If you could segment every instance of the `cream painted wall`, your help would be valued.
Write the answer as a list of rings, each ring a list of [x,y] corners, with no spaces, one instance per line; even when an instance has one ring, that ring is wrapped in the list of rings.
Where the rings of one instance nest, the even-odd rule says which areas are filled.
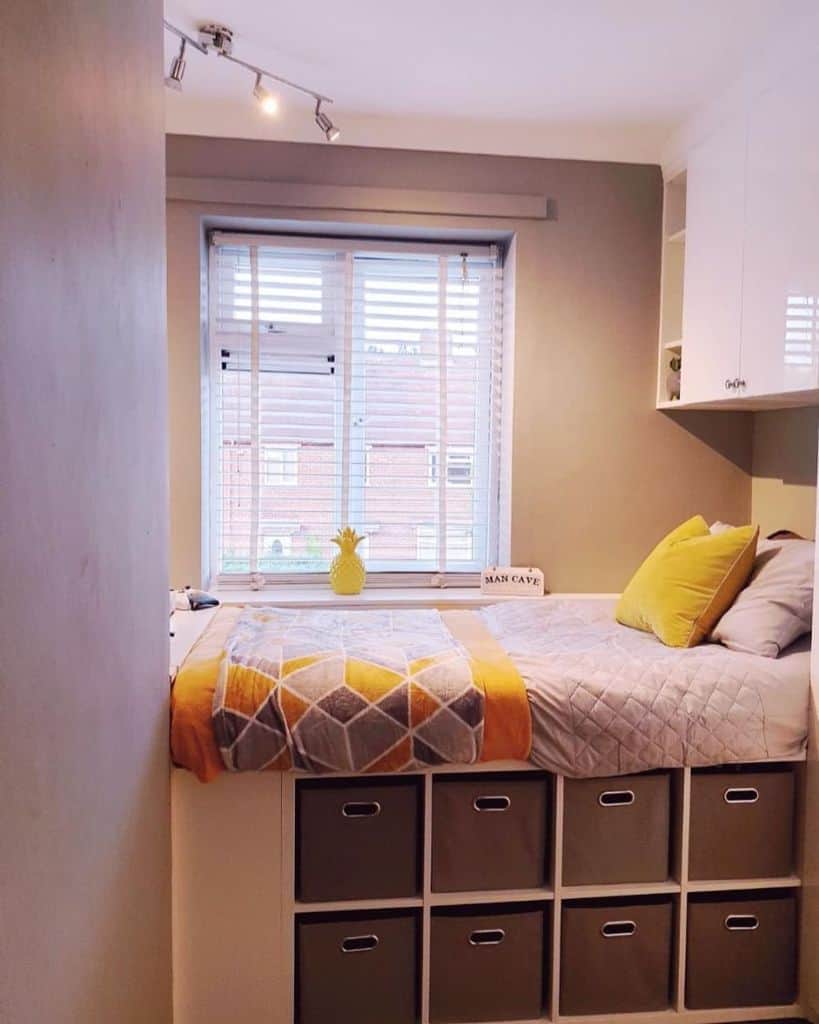
[[[819,428],[819,409],[805,408],[758,413],[754,415],[753,438],[752,520],[759,523],[762,537],[777,529],[788,528],[807,537],[815,537],[817,460],[817,432]]]
[[[169,799],[167,741],[166,363],[163,226],[162,4],[157,0],[65,0],[61,3],[10,3],[3,6],[3,58],[0,64],[0,230],[4,243],[0,259],[0,452],[0,686],[2,825],[0,829],[0,1019],[7,1024],[170,1024],[171,1012]]]
[[[219,216],[464,229],[514,233],[517,241],[512,499],[512,560],[542,566],[551,590],[618,591],[657,538],[691,513],[740,522],[750,515],[751,418],[746,414],[658,413],[653,409],[657,339],[661,187],[659,169],[654,167],[170,136],[167,147],[169,176],[200,179],[199,199],[169,201],[167,214],[171,429],[171,580],[174,585],[198,582],[201,570],[200,492],[200,252],[202,219]],[[357,187],[356,202],[366,205],[367,190],[416,190],[429,197],[428,209],[440,210],[443,193],[483,193],[500,198],[539,195],[550,199],[553,219],[368,213],[356,209],[278,208],[264,201],[264,182],[301,186]],[[210,188],[219,201],[202,200]],[[233,202],[225,202],[225,179]]]

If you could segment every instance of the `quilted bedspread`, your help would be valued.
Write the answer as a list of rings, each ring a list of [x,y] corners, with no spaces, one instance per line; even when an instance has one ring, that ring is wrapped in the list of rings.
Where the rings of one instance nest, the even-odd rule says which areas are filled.
[[[700,766],[752,761],[801,759],[805,756],[809,689],[809,641],[800,642],[776,659],[740,654],[710,642],[684,651],[663,646],[655,637],[620,625],[614,620],[614,602],[603,599],[502,602],[480,612],[488,627],[509,654],[525,681],[533,719],[533,763],[572,777],[607,776],[682,765]]]

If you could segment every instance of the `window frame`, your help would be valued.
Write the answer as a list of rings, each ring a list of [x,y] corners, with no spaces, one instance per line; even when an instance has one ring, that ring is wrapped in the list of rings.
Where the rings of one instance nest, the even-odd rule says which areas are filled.
[[[226,232],[220,228],[209,232],[205,255],[208,262],[209,308],[212,323],[216,320],[213,305],[214,288],[211,237],[218,236],[223,244],[253,245],[285,249],[290,247],[307,250],[327,249],[336,254],[381,253],[431,254],[450,257],[464,255],[494,258],[496,271],[503,276],[502,297],[503,306],[502,327],[495,328],[499,336],[490,343],[499,345],[502,374],[497,396],[488,398],[497,408],[499,422],[492,444],[498,466],[487,500],[489,521],[476,527],[488,531],[492,538],[487,547],[496,552],[495,562],[508,557],[510,510],[511,380],[514,338],[506,308],[511,284],[505,264],[506,248],[495,241],[463,243],[432,239],[345,239],[307,234],[292,236],[262,233]],[[210,481],[218,478],[218,436],[211,400],[203,402],[205,425],[204,446],[208,456],[203,462],[202,518],[207,532],[205,584],[227,589],[233,587],[244,588],[249,584],[252,573],[217,574],[216,532],[213,528],[211,503],[214,498]],[[480,580],[480,570],[472,567],[465,568],[451,560],[444,571],[417,566],[377,571],[368,573],[368,586],[477,586]],[[476,484],[477,451],[467,446],[447,445],[447,488],[466,489]],[[266,585],[326,583],[326,571],[262,573]],[[209,330],[206,334],[206,388],[213,391],[219,371],[217,347]],[[448,472],[450,456],[456,450],[470,457],[470,482],[450,481]],[[325,332],[337,359],[344,345],[331,318],[326,318]],[[462,352],[455,340],[446,357],[449,361],[475,357],[472,353]],[[468,530],[476,543],[475,524],[471,525],[449,522],[449,529]],[[297,325],[276,333],[298,337]],[[366,460],[359,485],[366,487]],[[265,447],[281,449],[286,446],[275,442]]]

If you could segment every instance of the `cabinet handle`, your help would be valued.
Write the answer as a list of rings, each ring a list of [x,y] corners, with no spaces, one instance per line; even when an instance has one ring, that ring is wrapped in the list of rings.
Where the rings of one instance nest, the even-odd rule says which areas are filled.
[[[473,801],[473,809],[478,812],[501,812],[507,810],[511,805],[511,799],[505,795],[486,795],[477,797]]]
[[[609,790],[601,792],[598,796],[598,802],[600,806],[607,807],[627,806],[635,803],[635,795],[633,791],[629,790]]]
[[[343,804],[342,809],[343,816],[349,818],[360,818],[376,816],[381,813],[381,806],[379,802],[375,801],[369,802],[348,802]]]
[[[501,943],[505,937],[505,931],[502,929],[485,929],[473,931],[469,937],[469,943],[474,946],[489,945],[496,945]]]
[[[725,789],[723,796],[724,801],[729,804],[747,804],[756,803],[759,799],[759,790],[753,787],[740,788],[736,787]]]
[[[604,923],[601,928],[601,933],[604,938],[628,937],[635,934],[637,929],[636,923],[632,920],[616,920]]]
[[[341,945],[341,951],[344,953],[352,953],[372,950],[378,945],[379,939],[377,935],[373,934],[365,934],[367,935],[350,936],[342,940]]]
[[[759,928],[759,919],[754,915],[749,914],[747,915],[727,915],[724,921],[724,925],[727,930],[734,931],[751,931]]]

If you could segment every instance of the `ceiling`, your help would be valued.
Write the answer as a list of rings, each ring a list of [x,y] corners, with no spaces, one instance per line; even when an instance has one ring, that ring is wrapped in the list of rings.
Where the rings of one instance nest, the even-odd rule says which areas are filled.
[[[806,8],[805,0],[413,0],[404,3],[358,0],[271,3],[258,0],[166,0],[166,17],[193,35],[199,22],[220,21],[234,29],[234,54],[332,96],[336,102],[327,110],[342,129],[342,144],[659,163],[663,145],[683,121],[747,70],[764,46]],[[167,131],[175,133],[320,142],[309,99],[287,90],[280,91],[281,112],[275,119],[264,116],[251,96],[252,74],[212,55],[203,56],[189,49],[183,93],[166,90]],[[166,57],[169,63],[178,42],[166,32]]]

